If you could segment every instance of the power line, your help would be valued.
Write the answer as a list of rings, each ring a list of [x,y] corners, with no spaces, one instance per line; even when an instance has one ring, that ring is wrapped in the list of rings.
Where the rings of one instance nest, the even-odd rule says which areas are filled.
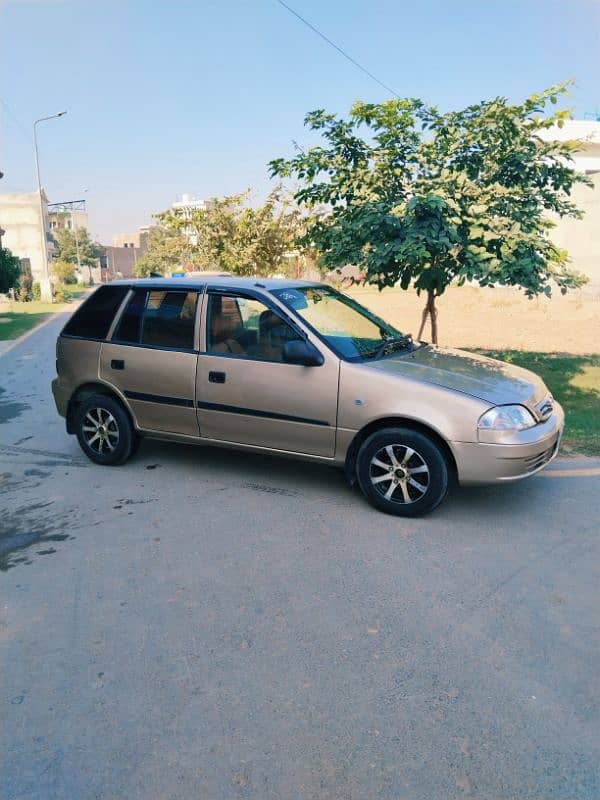
[[[28,140],[33,144],[32,134],[25,127],[16,116],[8,104],[4,99],[0,97],[0,103],[4,108],[6,113],[12,120],[15,125]]]
[[[383,88],[397,98],[400,99],[399,95],[390,87],[377,78],[376,76],[363,66],[355,59],[323,33],[321,31],[282,0],[277,0],[278,3],[298,19],[305,25],[336,50],[345,58],[361,71],[373,80]]]

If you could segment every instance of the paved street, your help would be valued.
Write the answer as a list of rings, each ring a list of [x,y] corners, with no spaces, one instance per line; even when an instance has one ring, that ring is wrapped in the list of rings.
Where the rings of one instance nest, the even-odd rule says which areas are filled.
[[[433,516],[412,522],[378,514],[332,469],[224,451],[146,442],[126,467],[101,469],[87,461],[55,412],[49,385],[54,373],[54,340],[65,319],[57,319],[0,357],[0,799],[5,800],[229,800],[240,797],[255,800],[444,800],[467,797],[489,800],[596,800],[600,795],[598,628],[600,459],[559,461],[547,472],[519,485],[457,491]]]

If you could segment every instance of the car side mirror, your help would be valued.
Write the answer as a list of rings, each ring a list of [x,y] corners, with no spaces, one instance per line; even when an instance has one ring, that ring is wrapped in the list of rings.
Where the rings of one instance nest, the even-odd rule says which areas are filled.
[[[311,343],[306,340],[298,339],[299,340],[288,341],[284,344],[282,353],[284,362],[304,366],[320,366],[324,363],[324,359],[322,355]]]

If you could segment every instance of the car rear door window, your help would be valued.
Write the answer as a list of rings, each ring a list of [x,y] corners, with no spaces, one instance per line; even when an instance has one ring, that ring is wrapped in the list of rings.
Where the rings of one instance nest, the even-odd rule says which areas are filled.
[[[146,289],[139,289],[134,292],[132,297],[129,301],[120,319],[117,329],[113,338],[119,342],[136,344],[140,343],[141,324],[146,304],[146,300],[148,292]]]
[[[124,311],[115,334],[115,340],[124,343],[189,350],[193,349],[197,292],[137,289]]]
[[[193,349],[194,341],[194,332],[197,292],[173,291],[150,291],[148,297],[143,318],[142,335],[141,343],[154,346],[182,349]]]
[[[99,287],[88,300],[84,302],[67,323],[62,333],[69,336],[103,340],[107,335],[116,313],[129,290],[128,286],[119,285],[115,286],[108,285]]]

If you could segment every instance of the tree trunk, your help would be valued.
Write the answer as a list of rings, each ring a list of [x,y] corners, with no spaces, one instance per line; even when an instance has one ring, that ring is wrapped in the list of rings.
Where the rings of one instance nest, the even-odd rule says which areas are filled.
[[[421,341],[426,322],[429,312],[429,308],[428,304],[429,302],[428,300],[423,310],[422,315],[420,327],[417,336],[417,341]]]
[[[421,323],[417,337],[417,340],[421,340],[427,319],[429,316],[431,325],[431,341],[433,344],[437,344],[437,335],[438,331],[437,326],[437,309],[435,304],[436,296],[435,291],[428,291],[427,301],[422,313]]]
[[[431,340],[433,344],[437,344],[438,342],[437,309],[435,304],[436,298],[435,293],[431,293],[430,298],[430,310],[431,336]]]

